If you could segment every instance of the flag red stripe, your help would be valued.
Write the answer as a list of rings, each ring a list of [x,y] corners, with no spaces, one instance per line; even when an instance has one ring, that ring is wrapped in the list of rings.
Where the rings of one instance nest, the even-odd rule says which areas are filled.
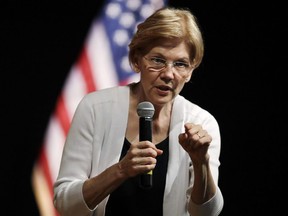
[[[49,195],[48,195],[53,207],[53,197],[54,193],[53,188],[53,183],[49,166],[49,162],[47,159],[45,150],[44,146],[46,145],[44,144],[41,150],[39,155],[38,164],[40,168],[41,169],[46,181],[46,186],[48,187]],[[52,215],[57,216],[59,215],[59,214],[55,207],[53,210],[54,214]]]
[[[129,80],[125,79],[127,80],[123,80],[119,82],[119,85],[127,85],[129,82]]]
[[[56,116],[59,121],[62,128],[64,132],[65,136],[67,135],[70,125],[71,120],[70,119],[68,115],[68,114],[65,103],[64,102],[63,94],[62,93],[58,99],[56,110]]]
[[[85,82],[87,90],[87,92],[91,92],[95,90],[96,90],[96,88],[93,77],[93,74],[88,57],[87,52],[85,48],[84,47],[80,56],[79,62],[79,66],[83,75]]]
[[[53,186],[52,178],[50,174],[49,164],[45,153],[45,149],[42,149],[40,157],[40,163],[44,174],[48,184],[49,188],[49,190],[52,197],[53,195],[53,189],[52,184]]]

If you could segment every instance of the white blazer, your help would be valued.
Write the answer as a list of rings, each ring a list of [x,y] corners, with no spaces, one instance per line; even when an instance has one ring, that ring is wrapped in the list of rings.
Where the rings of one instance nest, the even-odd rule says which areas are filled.
[[[129,99],[130,90],[129,86],[119,86],[101,90],[87,94],[80,102],[75,112],[65,144],[58,177],[54,185],[54,204],[62,216],[82,216],[86,215],[105,216],[105,206],[109,197],[107,197],[94,209],[89,209],[83,198],[82,189],[83,184],[86,179],[97,175],[103,171],[108,167],[118,162],[121,152],[124,140],[128,117]],[[169,157],[164,195],[163,208],[163,216],[215,216],[219,214],[223,207],[224,201],[219,187],[214,197],[207,202],[201,205],[197,205],[190,201],[189,197],[194,180],[193,171],[193,167],[189,157],[178,142],[178,135],[184,131],[184,124],[188,122],[192,122],[196,124],[201,124],[206,131],[212,136],[212,142],[209,149],[210,161],[211,169],[214,180],[217,185],[220,162],[219,160],[220,152],[220,133],[217,121],[210,113],[189,101],[180,95],[175,97],[172,113],[169,136]]]

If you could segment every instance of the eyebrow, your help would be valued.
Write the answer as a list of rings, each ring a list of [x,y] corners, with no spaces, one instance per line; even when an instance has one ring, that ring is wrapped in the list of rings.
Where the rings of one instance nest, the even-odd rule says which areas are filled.
[[[159,56],[162,56],[160,57],[166,60],[167,60],[167,57],[163,54],[158,52],[156,53],[152,53],[150,54],[152,58],[153,57],[158,57],[159,59]],[[190,62],[190,59],[187,57],[180,57],[176,60],[173,60],[174,62],[177,61]]]

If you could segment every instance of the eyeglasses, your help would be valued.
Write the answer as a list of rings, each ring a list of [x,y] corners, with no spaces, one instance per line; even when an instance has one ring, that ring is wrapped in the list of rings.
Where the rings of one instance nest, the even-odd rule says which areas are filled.
[[[166,59],[158,57],[144,57],[146,56],[142,57],[148,62],[149,69],[152,71],[159,72],[165,68],[167,68],[168,65],[171,65],[176,71],[179,75],[184,75],[188,74],[191,70],[192,69],[191,65],[187,62],[183,61],[180,61],[168,62]]]

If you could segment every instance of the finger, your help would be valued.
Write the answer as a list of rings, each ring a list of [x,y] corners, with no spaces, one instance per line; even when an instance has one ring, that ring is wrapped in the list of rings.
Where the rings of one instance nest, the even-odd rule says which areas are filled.
[[[157,155],[161,155],[163,152],[163,150],[159,149],[158,149],[156,145],[149,141],[143,141],[139,142],[139,149],[153,149],[156,153],[157,154],[152,156],[156,157]]]
[[[198,134],[199,138],[202,138],[206,136],[207,135],[207,131],[205,130],[199,130],[197,133],[197,136]]]
[[[185,134],[186,132],[188,136],[193,136],[198,133],[198,132],[202,130],[202,126],[200,125],[189,124],[191,123],[185,125]]]
[[[150,141],[146,140],[148,141],[141,141],[137,144],[136,144],[139,149],[142,149],[151,148],[155,150],[157,149],[155,145],[155,144]]]
[[[183,134],[179,134],[178,138],[179,142],[180,143],[184,143],[185,141],[188,137],[187,133],[181,133]]]
[[[157,152],[157,156],[162,155],[163,154],[163,150],[157,148],[156,150]]]
[[[187,131],[191,129],[195,126],[193,123],[187,123],[184,125],[185,131]]]
[[[137,164],[140,165],[146,165],[144,166],[149,165],[154,165],[158,162],[157,161],[155,158],[151,157],[140,157],[142,158],[138,158]]]
[[[149,147],[150,148],[141,149],[139,153],[139,156],[144,157],[154,157],[154,158],[158,155],[157,153],[157,149],[156,149]]]

